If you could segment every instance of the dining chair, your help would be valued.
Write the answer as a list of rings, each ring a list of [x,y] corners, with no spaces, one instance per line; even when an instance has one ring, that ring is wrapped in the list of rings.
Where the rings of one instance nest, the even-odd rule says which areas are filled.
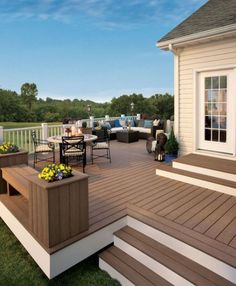
[[[110,141],[110,135],[108,130],[106,129],[101,129],[103,130],[94,131],[93,134],[97,136],[97,139],[93,142],[91,144],[91,157],[92,165],[94,160],[100,157],[104,157],[108,159],[109,159],[110,163],[111,163]]]
[[[37,135],[36,130],[32,130],[31,134],[32,142],[33,140],[34,152],[34,157],[33,166],[35,169],[35,166],[38,162],[43,161],[52,161],[54,164],[55,162],[55,146],[53,143],[46,141],[48,140],[43,140],[37,137]],[[49,156],[46,156],[47,155]]]
[[[82,160],[83,169],[83,173],[85,172],[86,158],[86,142],[84,141],[84,137],[83,135],[79,135],[77,136],[62,136],[62,140],[61,151],[62,159],[63,163],[67,164],[74,159],[76,159],[76,162]]]

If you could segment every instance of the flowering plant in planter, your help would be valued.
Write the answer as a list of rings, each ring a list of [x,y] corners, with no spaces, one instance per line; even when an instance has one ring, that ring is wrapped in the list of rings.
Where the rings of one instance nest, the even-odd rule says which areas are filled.
[[[9,142],[7,143],[0,144],[0,154],[4,154],[13,153],[19,152],[19,150],[18,146],[14,145],[16,144],[10,143]]]
[[[43,168],[39,174],[38,177],[45,180],[49,182],[58,181],[72,176],[72,169],[71,167],[64,164],[49,164]]]

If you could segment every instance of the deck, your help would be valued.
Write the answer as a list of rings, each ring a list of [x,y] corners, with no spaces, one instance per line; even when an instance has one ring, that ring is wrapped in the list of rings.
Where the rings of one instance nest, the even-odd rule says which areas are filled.
[[[86,168],[86,172],[89,176],[89,230],[73,238],[70,242],[76,241],[114,222],[128,214],[141,219],[148,224],[151,224],[175,237],[208,253],[226,262],[236,268],[236,197],[228,195],[180,182],[157,176],[155,173],[158,164],[164,164],[155,161],[152,155],[147,153],[144,140],[139,140],[139,142],[129,144],[112,141],[111,145],[112,163],[103,158],[96,160],[92,166],[89,159]],[[53,253],[66,245],[62,244],[47,250],[49,253]],[[1,200],[8,204],[7,197],[3,195]],[[24,220],[24,215],[23,210],[19,210],[19,213]],[[22,199],[16,197],[16,206],[18,201]],[[79,166],[78,170],[82,170]]]

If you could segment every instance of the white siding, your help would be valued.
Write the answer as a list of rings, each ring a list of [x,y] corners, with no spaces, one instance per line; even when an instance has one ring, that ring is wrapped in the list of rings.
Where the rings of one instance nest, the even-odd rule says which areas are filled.
[[[180,143],[180,154],[182,155],[193,151],[194,141],[193,143],[194,138],[193,134],[194,126],[193,127],[194,121],[193,117],[194,111],[194,70],[198,70],[212,68],[212,69],[229,65],[236,65],[236,38],[231,38],[233,39],[222,40],[205,44],[201,44],[184,48],[179,56],[179,126],[178,139]]]

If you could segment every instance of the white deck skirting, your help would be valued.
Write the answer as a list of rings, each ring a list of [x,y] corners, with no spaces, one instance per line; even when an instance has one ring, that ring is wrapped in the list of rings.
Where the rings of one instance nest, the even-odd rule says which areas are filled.
[[[0,216],[10,229],[46,275],[50,280],[71,267],[75,265],[98,251],[113,242],[113,233],[127,225],[127,219],[128,218],[124,217],[117,221],[78,241],[50,255],[34,238],[23,226],[8,209],[1,201],[0,204]]]

